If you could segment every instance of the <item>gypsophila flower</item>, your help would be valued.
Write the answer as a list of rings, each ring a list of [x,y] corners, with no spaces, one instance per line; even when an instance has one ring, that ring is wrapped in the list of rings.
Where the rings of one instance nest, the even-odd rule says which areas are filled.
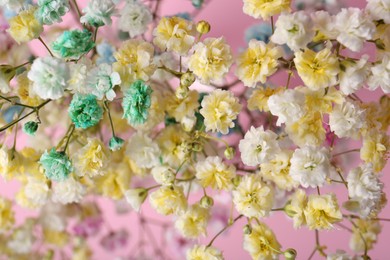
[[[231,165],[229,166],[224,163],[220,157],[216,156],[208,157],[203,161],[199,161],[196,165],[196,177],[200,183],[204,187],[210,187],[214,189],[228,189],[232,178],[235,177],[235,167]]]
[[[57,23],[62,21],[61,17],[65,15],[69,10],[70,9],[69,2],[68,0],[38,0],[38,9],[36,10],[35,15],[40,22],[41,23],[46,25],[50,25],[54,23]]]
[[[232,92],[218,89],[203,98],[201,105],[202,107],[199,112],[201,113],[204,118],[204,123],[206,127],[206,131],[221,132],[223,134],[227,134],[229,129],[235,125],[234,121],[241,109],[241,105],[238,103],[238,99],[234,96]]]
[[[287,12],[290,11],[290,0],[255,0],[244,0],[243,12],[257,19],[261,18],[265,20],[267,20],[272,16],[277,15],[283,12]]]
[[[371,90],[375,90],[376,88],[381,87],[382,91],[385,93],[390,93],[390,55],[385,55],[382,60],[382,62],[376,64],[371,67],[371,74],[369,77],[367,82]]]
[[[339,74],[339,80],[340,90],[346,95],[354,93],[361,88],[364,84],[369,74],[368,55],[363,55],[359,61],[355,61],[345,60],[339,64],[342,68]]]
[[[118,25],[119,29],[129,33],[131,38],[145,33],[147,29],[149,24],[153,19],[152,15],[149,9],[142,2],[134,1],[128,1],[120,13],[120,17]]]
[[[196,38],[196,28],[192,22],[179,17],[163,17],[153,32],[154,37],[153,42],[156,46],[158,46],[161,50],[165,50],[175,52],[181,55],[186,55],[195,42]]]
[[[45,174],[46,177],[51,180],[60,182],[66,180],[71,172],[73,171],[73,167],[71,162],[68,157],[64,152],[57,152],[53,147],[49,152],[45,151],[40,158],[39,162],[42,166],[44,168]]]
[[[175,222],[175,227],[184,237],[188,238],[192,238],[194,239],[200,237],[201,235],[205,236],[207,232],[206,231],[207,226],[210,216],[210,212],[206,209],[197,204],[195,204],[189,207],[188,207],[186,211],[181,215],[179,217]]]
[[[274,33],[271,38],[271,41],[277,44],[287,44],[289,48],[295,51],[305,48],[308,43],[312,40],[315,34],[311,20],[309,16],[302,11],[299,11],[292,14],[284,14],[280,15],[275,25],[276,28]]]
[[[149,137],[145,134],[140,133],[142,132],[138,132],[129,139],[128,144],[126,149],[126,153],[130,159],[134,161],[138,166],[138,167],[151,168],[155,166],[159,163],[159,158],[160,150],[157,144]],[[140,146],[143,149],[139,149]]]
[[[109,147],[111,151],[117,151],[121,149],[124,144],[125,141],[121,138],[115,136],[113,137],[109,140]]]
[[[54,185],[52,192],[53,192],[52,197],[53,202],[58,202],[63,204],[76,203],[80,202],[84,196],[86,192],[86,190],[84,186],[72,176],[69,177],[69,178]]]
[[[114,89],[115,86],[120,84],[121,82],[120,76],[117,72],[113,72],[111,65],[103,63],[89,71],[87,75],[86,82],[88,92],[96,96],[100,100],[106,97],[107,100],[112,101],[116,96]]]
[[[228,72],[233,61],[231,50],[229,45],[225,43],[225,39],[221,37],[222,38],[208,38],[203,41],[196,44],[194,48],[194,52],[191,56],[188,62],[188,66],[191,71],[199,78],[202,83],[208,84],[211,82],[217,82],[221,80]]]
[[[128,123],[132,125],[136,125],[145,123],[148,117],[149,113],[149,109],[151,106],[151,95],[153,90],[141,80],[136,80],[124,94],[122,105],[124,111],[123,118],[127,119]]]
[[[13,210],[12,209],[12,202],[8,199],[1,197],[0,198],[0,230],[2,231],[7,230],[13,226],[15,219],[15,215]]]
[[[390,23],[390,18],[388,14],[388,12],[390,8],[390,2],[387,0],[367,0],[367,4],[366,9],[369,13],[371,17],[375,20],[384,20],[385,23],[388,24]]]
[[[67,86],[67,82],[70,76],[69,71],[68,65],[64,61],[57,58],[51,57],[43,57],[35,59],[28,74],[28,78],[33,82],[33,90],[40,98],[45,99],[58,99],[62,97]]]
[[[72,158],[74,162],[75,172],[77,176],[81,177],[86,175],[92,178],[93,177],[104,174],[104,171],[108,164],[109,156],[104,144],[98,139],[94,138],[87,139],[88,143],[83,147],[78,150]]]
[[[102,119],[103,111],[102,107],[98,103],[95,96],[91,94],[87,95],[83,95],[75,94],[73,97],[68,109],[69,115],[76,128],[86,129],[95,125]]]
[[[97,45],[96,48],[97,53],[99,56],[96,61],[96,64],[100,64],[104,63],[111,64],[115,62],[116,60],[113,55],[115,51],[115,50],[114,46],[110,45],[108,42],[104,41],[103,42]]]
[[[150,197],[150,203],[153,208],[159,213],[165,215],[175,214],[179,214],[183,212],[187,207],[187,201],[183,192],[183,188],[179,186],[171,185],[173,186],[162,186],[157,190],[150,194],[149,199]]]
[[[249,218],[253,217],[257,218],[261,218],[267,216],[272,208],[274,200],[274,192],[273,188],[269,185],[265,184],[258,175],[252,174],[246,174],[241,180],[239,184],[235,190],[233,190],[233,202],[237,211],[245,216]]]
[[[55,42],[53,42],[52,47],[53,51],[62,58],[73,59],[79,59],[83,55],[89,52],[95,45],[92,38],[92,33],[86,30],[80,31],[82,30],[69,30],[71,31],[66,31],[57,38]]]
[[[382,229],[382,226],[380,222],[376,220],[366,220],[358,219],[355,224],[352,228],[352,235],[349,244],[350,248],[356,252],[362,252],[372,249],[374,245],[378,240],[378,236]]]
[[[351,50],[356,52],[361,50],[363,46],[363,42],[366,40],[371,40],[375,32],[375,24],[371,21],[369,16],[364,13],[363,11],[358,8],[343,8],[340,13],[337,14],[335,18],[335,28],[339,33],[336,40]]]
[[[241,154],[241,158],[244,164],[250,166],[257,166],[260,164],[268,162],[271,159],[280,151],[280,148],[277,140],[278,136],[273,132],[269,130],[264,131],[263,126],[256,128],[252,126],[249,131],[245,134],[244,139],[240,140],[239,147]]]
[[[320,149],[310,146],[305,146],[305,147],[296,149],[291,159],[290,175],[295,181],[299,182],[302,186],[306,188],[310,186],[314,188],[318,186],[322,186],[325,182],[327,176],[329,175],[330,171],[329,152],[324,146]]]
[[[146,189],[142,188],[137,188],[135,189],[130,189],[126,191],[124,195],[125,195],[127,201],[132,207],[135,211],[139,212],[141,206],[146,199],[148,194],[148,192]]]
[[[95,27],[99,27],[105,25],[110,25],[112,21],[111,22],[111,17],[115,15],[116,12],[115,5],[112,1],[113,0],[91,0],[90,2],[89,0],[87,7],[83,8],[84,15],[80,17],[80,22],[83,23],[87,23]]]
[[[36,131],[37,131],[38,127],[38,123],[33,121],[30,121],[28,122],[23,125],[23,132],[24,132],[29,135],[32,136],[34,136]]]
[[[206,260],[222,260],[224,259],[221,251],[215,248],[216,247],[201,245],[195,245],[195,246],[188,250],[186,254],[186,260],[201,260],[199,259]]]
[[[19,11],[25,4],[25,0],[0,0],[0,7],[5,8],[7,8],[14,11]]]
[[[7,31],[17,43],[24,43],[36,38],[38,38],[43,31],[43,27],[41,23],[36,19],[34,14],[36,10],[36,7],[31,7],[26,10],[22,10],[19,14],[9,20],[10,27]]]

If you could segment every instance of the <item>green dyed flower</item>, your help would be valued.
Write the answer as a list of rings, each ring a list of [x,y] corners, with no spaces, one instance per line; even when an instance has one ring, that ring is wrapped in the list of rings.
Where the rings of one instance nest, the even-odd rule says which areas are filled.
[[[101,120],[103,114],[103,110],[97,101],[95,96],[90,94],[85,96],[84,95],[74,95],[69,107],[69,115],[73,123],[75,124],[76,128],[80,128],[85,129],[95,125]]]
[[[64,181],[73,170],[72,164],[67,155],[63,152],[57,152],[53,147],[48,154],[46,150],[45,152],[41,157],[39,162],[42,166],[44,168],[46,177],[54,181]]]
[[[120,150],[124,143],[124,140],[121,138],[115,136],[113,137],[109,140],[109,146],[110,150],[115,151]]]
[[[30,122],[25,123],[23,127],[23,131],[27,134],[31,136],[34,136],[36,131],[37,131],[38,127],[38,123],[33,121],[28,121]]]
[[[125,94],[123,100],[122,104],[124,111],[123,118],[126,118],[130,124],[134,125],[138,124],[142,124],[146,122],[149,113],[149,109],[151,105],[151,94],[153,90],[141,80],[136,80],[130,87]]]
[[[61,22],[62,18],[61,17],[65,15],[69,10],[69,1],[67,0],[38,0],[38,8],[35,13],[35,15],[38,21],[43,24],[50,25],[57,22]]]
[[[84,54],[88,53],[95,45],[91,37],[93,35],[87,30],[82,31],[78,30],[72,30],[70,31],[66,31],[61,35],[57,39],[52,46],[54,52],[63,58],[69,58],[78,59]]]

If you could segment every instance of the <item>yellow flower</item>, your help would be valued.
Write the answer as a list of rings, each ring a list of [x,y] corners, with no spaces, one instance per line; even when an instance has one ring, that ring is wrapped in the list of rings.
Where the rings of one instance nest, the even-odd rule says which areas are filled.
[[[0,230],[6,230],[12,227],[15,221],[14,214],[14,213],[12,210],[12,203],[10,200],[0,197]]]
[[[272,208],[274,200],[274,192],[271,186],[265,184],[258,175],[250,174],[244,176],[235,190],[232,191],[233,197],[233,202],[238,212],[249,218],[254,217],[259,218],[267,216]]]
[[[64,247],[67,243],[69,239],[69,235],[64,231],[51,230],[51,229],[44,228],[43,231],[44,241],[49,244],[54,245],[58,247]]]
[[[82,244],[82,245],[75,248],[74,249],[71,260],[86,260],[91,259],[92,253],[91,249],[89,249],[87,244],[85,243]]]
[[[261,18],[265,20],[267,20],[272,16],[277,15],[283,12],[289,12],[290,10],[290,0],[243,0],[244,2],[243,12],[246,14],[251,16],[257,19]]]
[[[293,142],[299,146],[303,146],[307,145],[318,146],[322,144],[325,138],[325,134],[326,132],[323,126],[322,120],[322,116],[320,112],[311,111],[304,116],[296,122],[295,122],[290,125],[286,125],[286,131]]]
[[[157,190],[150,194],[149,199],[151,206],[159,213],[163,215],[178,214],[182,213],[187,207],[187,201],[185,196],[183,192],[183,188],[179,186],[171,185],[173,186],[162,186]]]
[[[250,234],[244,234],[244,241],[243,246],[246,251],[248,251],[252,258],[258,260],[270,260],[277,259],[279,254],[277,251],[280,251],[281,246],[277,240],[273,232],[267,225],[263,223],[256,223],[251,226],[252,230]]]
[[[265,181],[270,181],[274,182],[279,189],[290,191],[294,188],[297,188],[299,185],[299,183],[293,180],[289,174],[290,166],[290,162],[292,151],[285,150],[285,151],[280,152],[275,155],[276,157],[269,162],[261,164],[260,172],[259,173]]]
[[[208,157],[203,161],[199,161],[196,166],[196,177],[200,183],[204,187],[210,187],[214,189],[228,189],[232,179],[235,175],[235,167],[232,165],[229,166],[224,163],[220,157],[216,156]]]
[[[27,105],[34,106],[38,106],[42,101],[32,90],[32,86],[31,82],[28,78],[27,75],[27,71],[21,74],[16,78],[17,82],[17,93],[22,103]]]
[[[217,82],[221,81],[228,72],[233,62],[230,46],[226,44],[225,39],[221,37],[222,38],[208,38],[201,42],[195,45],[194,50],[194,54],[189,58],[188,65],[189,69],[200,79],[202,83],[207,84],[211,82]]]
[[[381,132],[375,129],[373,129],[365,134],[363,137],[363,143],[360,151],[360,155],[361,159],[367,163],[372,163],[375,172],[379,172],[383,169],[386,164],[388,158],[389,152],[390,143],[389,136],[385,132]]]
[[[244,83],[245,86],[251,87],[255,87],[258,82],[265,83],[268,77],[275,73],[277,70],[278,64],[278,60],[283,54],[282,49],[278,46],[275,47],[271,42],[267,44],[261,41],[253,40],[249,41],[249,47],[238,57],[237,62],[237,69],[236,74],[240,80]]]
[[[356,252],[363,252],[367,246],[367,250],[371,250],[376,242],[377,242],[378,236],[381,231],[381,225],[379,221],[358,219],[354,221],[356,226],[352,227],[353,232],[349,243],[352,250]]]
[[[166,109],[169,115],[175,118],[177,122],[181,122],[184,117],[189,116],[193,116],[195,112],[195,110],[199,107],[199,103],[198,101],[199,95],[198,91],[191,90],[188,94],[184,99],[180,99],[175,96],[176,95],[171,95],[169,99],[168,100]]]
[[[305,101],[306,111],[318,111],[322,113],[328,113],[332,112],[333,107],[333,103],[342,105],[341,104],[345,101],[341,91],[339,91],[334,87],[329,87],[327,90],[323,89],[316,91],[314,91],[308,88],[303,87],[303,88],[299,89],[304,93],[306,98]]]
[[[222,260],[224,259],[221,251],[211,246],[199,245],[195,245],[195,246],[188,250],[186,254],[186,259],[189,260]]]
[[[22,162],[21,157],[19,153],[15,151],[11,150],[6,147],[6,145],[3,145],[0,149],[0,174],[7,180],[9,180],[15,177],[20,172],[21,160]]]
[[[234,127],[235,123],[233,122],[237,117],[241,109],[241,105],[239,103],[238,98],[235,97],[232,92],[218,89],[208,95],[202,100],[200,112],[204,118],[204,123],[206,127],[206,131],[210,130],[214,132],[218,131],[223,134],[227,134],[230,128]]]
[[[293,218],[294,224],[294,228],[298,228],[306,224],[306,221],[304,213],[304,209],[306,208],[308,199],[307,198],[305,191],[301,189],[297,189],[291,196],[289,201],[286,206],[285,209],[286,214],[290,217]]]
[[[196,29],[192,22],[182,18],[178,17],[163,17],[153,32],[154,37],[153,43],[157,46],[164,51],[172,51],[184,56],[186,55],[193,45],[195,43]]]
[[[113,65],[113,70],[119,73],[121,78],[121,87],[128,88],[133,81],[140,80],[147,81],[151,77],[154,72],[156,68],[153,62],[154,53],[154,49],[153,45],[145,41],[137,39],[130,39],[132,40],[125,41],[117,52],[113,53],[116,61]]]
[[[277,93],[281,92],[285,88],[281,87],[277,88],[266,87],[258,89],[255,89],[248,100],[248,109],[252,111],[257,109],[264,112],[269,112],[268,101],[269,97]]]
[[[316,53],[313,50],[307,49],[304,51],[299,51],[295,53],[294,63],[295,63],[297,71],[306,86],[313,90],[317,90],[325,88],[337,84],[337,76],[340,70],[338,60],[336,56],[331,52],[331,48],[329,46]]]
[[[43,31],[43,26],[35,17],[35,12],[37,8],[36,7],[32,7],[27,10],[22,11],[16,16],[11,18],[9,21],[10,28],[6,31],[13,37],[16,42],[21,43],[28,42],[33,39],[38,38]]]
[[[189,141],[190,143],[190,137],[187,133],[183,131],[181,127],[172,125],[164,128],[160,133],[157,138],[157,142],[160,148],[162,155],[162,161],[172,167],[177,168],[186,158],[189,154],[190,150]]]
[[[87,175],[91,178],[98,175],[103,175],[108,162],[108,152],[105,146],[99,139],[95,138],[91,138],[86,141],[89,143],[77,151],[72,161],[76,170],[76,175],[81,176]]]
[[[107,170],[106,174],[102,176],[97,176],[95,183],[97,191],[107,197],[117,200],[123,198],[124,193],[129,187],[131,178],[131,174],[127,167],[123,163],[116,165],[112,168]]]
[[[175,223],[175,226],[183,236],[187,238],[191,238],[195,239],[202,235],[206,237],[206,230],[208,222],[210,215],[209,211],[207,209],[203,208],[197,204],[195,204],[188,208],[185,213],[179,216]]]
[[[332,224],[338,222],[342,221],[342,217],[335,194],[328,194],[324,195],[310,195],[309,197],[307,206],[304,211],[305,216],[308,227],[312,230],[316,229],[320,230],[333,228]]]

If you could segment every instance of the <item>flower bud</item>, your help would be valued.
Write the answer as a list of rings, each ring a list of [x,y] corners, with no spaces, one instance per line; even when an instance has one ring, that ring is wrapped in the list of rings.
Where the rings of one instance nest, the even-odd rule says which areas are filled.
[[[246,224],[243,228],[243,233],[246,235],[250,235],[252,232],[252,227],[248,224]]]
[[[188,87],[187,88],[191,86],[195,81],[196,80],[195,75],[191,72],[187,72],[183,74],[182,75],[180,79],[180,85],[184,87]]]
[[[294,211],[292,206],[290,205],[292,204],[289,204],[284,207],[284,211],[289,217],[293,218],[297,213],[298,212]]]
[[[0,65],[0,79],[3,83],[2,86],[0,84],[0,88],[1,92],[6,93],[7,93],[11,90],[9,86],[9,83],[16,73],[16,69],[13,67],[9,65]]]
[[[109,140],[109,147],[111,151],[115,151],[120,150],[124,143],[124,140],[121,138],[115,136],[113,137]]]
[[[240,184],[242,177],[243,176],[237,175],[233,178],[232,177],[232,181],[231,179],[233,185],[236,187]]]
[[[206,195],[202,197],[200,201],[200,204],[202,207],[207,209],[213,206],[214,202],[214,200],[210,197]]]
[[[283,253],[286,260],[295,260],[297,255],[297,253],[295,249],[291,248],[290,248],[285,251]]]
[[[144,188],[136,188],[134,189],[130,189],[124,192],[125,197],[127,201],[132,207],[135,211],[139,212],[140,210],[140,208],[144,201],[145,201],[148,194],[148,190]]]
[[[211,29],[210,25],[207,21],[201,20],[203,21],[198,22],[196,26],[197,31],[201,34],[207,34],[210,30]]]
[[[175,180],[176,176],[174,172],[170,169],[167,170],[162,172],[162,174],[161,178],[164,184],[173,184],[173,183]]]
[[[38,128],[38,123],[33,121],[28,121],[30,122],[25,123],[23,127],[23,132],[24,132],[29,135],[32,136],[34,136]]]
[[[185,86],[181,85],[175,90],[175,94],[178,99],[182,99],[186,98],[189,92],[189,88]]]
[[[227,147],[224,152],[224,155],[226,159],[230,160],[234,158],[235,152],[234,148],[232,147]]]

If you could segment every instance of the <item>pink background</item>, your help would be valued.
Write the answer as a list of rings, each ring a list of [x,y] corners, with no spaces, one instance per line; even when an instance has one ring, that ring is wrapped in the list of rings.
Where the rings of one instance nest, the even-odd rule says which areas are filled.
[[[210,22],[212,29],[209,36],[225,36],[235,53],[241,48],[245,48],[244,33],[247,27],[261,22],[242,13],[242,0],[211,0],[204,9],[200,11],[195,20],[206,20]],[[310,231],[306,228],[295,230],[292,226],[292,221],[281,212],[276,212],[264,221],[272,228],[283,248],[295,248],[298,252],[298,259],[307,259],[315,246],[314,231]],[[122,256],[129,252],[137,242],[138,224],[135,214],[120,216],[116,214],[112,203],[106,199],[102,199],[101,204],[106,219],[110,224],[111,228],[116,229],[122,227],[131,227],[131,233],[130,244],[125,250],[109,253],[94,245],[94,259],[114,259],[114,256]],[[241,219],[225,234],[217,239],[214,245],[224,252],[225,259],[229,260],[242,259],[250,259],[250,255],[242,249],[242,230],[245,220]],[[349,250],[350,233],[337,227],[336,230],[320,232],[320,242],[328,246],[327,252],[334,252],[339,249]],[[369,253],[372,259],[389,259],[389,254],[390,222],[382,222],[382,232],[379,236],[379,241]],[[160,13],[164,15],[173,15],[179,12],[188,11],[195,11],[189,0],[163,0]],[[18,184],[9,185],[0,180],[0,194],[11,197],[15,194]],[[381,90],[374,93],[363,91],[358,93],[359,97],[365,101],[376,100],[382,95]],[[158,217],[148,205],[143,206],[143,215],[150,215],[163,221],[169,221],[170,217]],[[337,191],[341,203],[347,199],[347,195],[340,185],[326,190]],[[366,2],[362,0],[356,1],[345,1],[348,6],[364,7]],[[385,184],[390,182],[389,165],[383,171],[383,180]],[[390,207],[388,206],[381,213],[379,217],[390,218]],[[17,209],[19,222],[27,215],[23,210]],[[285,76],[282,72],[278,77],[274,78],[275,82],[285,82]],[[209,238],[199,241],[206,244],[215,233],[215,230],[209,230]],[[389,185],[385,185],[384,192],[390,193]],[[155,229],[156,237],[160,237],[160,231]],[[359,161],[353,161],[353,166],[358,165]],[[313,259],[321,259],[317,253]],[[346,146],[340,150],[349,150]],[[344,225],[351,226],[346,221]],[[293,81],[292,86],[298,83]],[[325,193],[325,189],[321,192]]]

